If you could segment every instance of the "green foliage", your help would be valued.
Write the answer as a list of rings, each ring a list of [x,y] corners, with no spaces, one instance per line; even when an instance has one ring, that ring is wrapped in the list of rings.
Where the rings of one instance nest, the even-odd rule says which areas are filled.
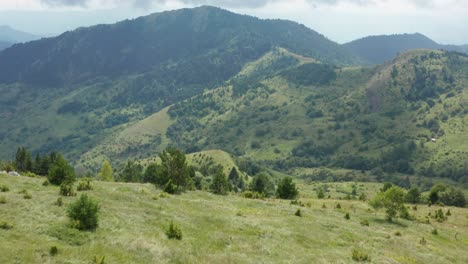
[[[418,188],[414,187],[413,186],[407,193],[405,197],[405,201],[408,203],[416,204],[419,203],[421,198],[421,194]]]
[[[354,248],[352,251],[352,258],[354,261],[361,262],[366,262],[371,261],[371,259],[368,253],[362,250],[363,249]]]
[[[325,193],[323,188],[321,187],[319,187],[316,192],[317,192],[317,198],[319,199],[323,199],[325,197]]]
[[[174,239],[181,240],[182,238],[182,232],[179,226],[175,224],[171,221],[170,225],[169,226],[166,231],[166,234],[169,239]]]
[[[361,219],[360,224],[364,226],[369,226],[369,221],[366,219],[362,220]]]
[[[95,256],[93,260],[93,264],[103,264],[107,263],[105,261],[105,256]]]
[[[67,182],[65,182],[60,185],[60,189],[59,194],[63,196],[71,197],[72,196],[76,196],[76,192],[75,192],[73,187],[73,183]]]
[[[284,177],[278,184],[277,188],[277,192],[276,194],[278,198],[285,199],[295,199],[298,195],[299,193],[297,188],[291,177]]]
[[[443,222],[447,220],[447,217],[442,210],[443,209],[440,209],[436,210],[433,216],[435,220],[439,222]]]
[[[175,194],[177,192],[177,188],[176,187],[173,183],[171,179],[169,179],[166,184],[165,184],[163,189],[164,191],[165,192],[171,194]]]
[[[19,147],[16,152],[15,165],[16,169],[22,172],[32,171],[33,167],[33,161],[31,157],[31,155],[29,151],[27,151],[25,147]]]
[[[435,227],[431,232],[431,234],[436,235],[438,235],[438,231]]]
[[[224,195],[228,192],[230,188],[230,184],[228,181],[228,180],[222,170],[219,170],[213,177],[212,183],[210,186],[210,190],[215,194]]]
[[[48,178],[49,182],[55,185],[60,185],[63,183],[71,183],[75,181],[75,172],[72,166],[70,166],[66,160],[59,154],[58,154],[55,161],[52,164],[49,170],[47,179]]]
[[[250,199],[261,199],[265,198],[265,195],[262,193],[255,192],[247,190],[245,191],[241,194],[242,197]]]
[[[232,168],[228,176],[229,184],[233,187],[234,191],[244,191],[245,189],[245,183],[243,178],[239,173],[235,167],[232,167]]]
[[[57,198],[57,199],[55,203],[55,205],[57,205],[59,207],[63,206],[63,201],[62,197],[61,197]]]
[[[6,204],[7,202],[6,197],[2,196],[0,196],[0,204]]]
[[[346,220],[350,220],[350,216],[349,213],[346,213],[344,217]]]
[[[268,197],[274,194],[275,188],[274,184],[268,175],[264,173],[260,173],[255,176],[252,181],[249,187],[251,191],[260,193]]]
[[[440,203],[451,206],[464,207],[466,204],[466,199],[463,191],[457,188],[452,187],[448,187],[441,183],[438,183],[431,188],[429,195],[429,199],[432,204]]]
[[[7,222],[2,221],[1,223],[0,221],[0,229],[7,230],[12,229],[14,226],[11,224]]]
[[[72,203],[67,209],[67,215],[72,221],[72,226],[80,230],[93,230],[98,227],[100,206],[97,201],[89,197],[85,194],[82,194],[79,199]]]
[[[0,170],[2,170],[8,172],[14,171],[16,170],[15,165],[15,163],[11,161],[7,161],[3,162],[0,162]]]
[[[25,194],[24,192],[23,198],[26,199],[32,199],[32,195],[28,192],[26,192]]]
[[[3,184],[1,184],[0,187],[0,192],[8,192],[9,191],[9,187]]]
[[[114,181],[113,175],[113,171],[112,167],[109,162],[110,161],[105,160],[103,163],[100,173],[98,175],[97,179],[101,181],[105,181],[110,182]]]
[[[93,190],[93,188],[91,184],[91,179],[89,178],[84,178],[78,182],[77,191],[84,191]]]
[[[333,66],[325,64],[313,63],[309,63],[300,66],[294,69],[284,72],[283,76],[291,82],[301,85],[307,86],[312,85],[326,85],[335,80],[337,75]]]
[[[52,256],[56,256],[58,254],[58,250],[57,246],[52,246],[49,251],[49,254]]]
[[[161,186],[167,183],[168,179],[162,173],[162,166],[155,163],[151,163],[146,169],[144,173],[143,180],[143,182],[148,183],[152,183]]]
[[[377,194],[369,203],[374,209],[384,208],[389,221],[396,217],[398,212],[401,212],[407,208],[404,206],[404,202],[405,192],[401,188],[394,186],[385,191]]]
[[[295,216],[301,217],[302,215],[301,209],[297,209],[295,213]]]
[[[128,160],[125,166],[119,176],[119,181],[128,182],[141,182],[142,180],[143,167],[139,164],[138,164],[131,160]],[[167,181],[162,183],[160,184],[165,184]]]
[[[174,148],[168,148],[162,152],[159,156],[161,160],[161,176],[169,180],[170,179],[176,187],[176,190],[179,190],[180,187],[187,187],[190,182],[190,177],[185,155],[182,151]]]

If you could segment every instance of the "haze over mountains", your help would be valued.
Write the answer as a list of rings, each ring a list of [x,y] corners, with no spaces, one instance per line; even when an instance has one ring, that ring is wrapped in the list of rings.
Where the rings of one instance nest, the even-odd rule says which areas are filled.
[[[20,43],[27,42],[39,39],[40,37],[36,35],[14,29],[11,27],[7,25],[0,25],[0,50],[2,50],[10,46],[15,43]]]
[[[59,149],[82,170],[94,170],[107,158],[118,164],[130,159],[152,157],[168,145],[174,145],[189,152],[212,149],[224,150],[240,158],[250,159],[260,164],[297,175],[304,174],[307,169],[320,166],[368,171],[373,170],[428,176],[446,177],[456,181],[468,182],[466,126],[466,92],[468,60],[463,54],[441,51],[417,51],[404,52],[395,58],[396,53],[415,48],[439,48],[437,44],[419,35],[371,38],[341,45],[300,24],[282,20],[263,20],[207,6],[159,13],[110,25],[99,25],[63,33],[59,36],[16,45],[0,53],[0,145],[2,158],[12,157],[19,143],[42,153]],[[369,67],[365,65],[391,60],[395,61],[382,66]],[[432,144],[431,138],[437,138],[441,144]],[[415,41],[403,42],[407,37]]]

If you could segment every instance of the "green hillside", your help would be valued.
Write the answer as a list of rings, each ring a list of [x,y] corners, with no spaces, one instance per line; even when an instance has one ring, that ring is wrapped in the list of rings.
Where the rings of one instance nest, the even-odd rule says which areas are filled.
[[[372,263],[466,263],[468,259],[465,253],[468,245],[467,209],[448,207],[441,208],[444,212],[450,209],[451,215],[444,223],[433,220],[426,224],[426,216],[441,207],[435,206],[429,207],[421,205],[409,212],[416,217],[416,221],[399,220],[395,223],[385,222],[383,213],[375,213],[366,202],[337,200],[352,188],[350,183],[331,183],[328,187],[331,198],[319,200],[315,196],[316,184],[299,184],[301,195],[299,200],[304,206],[293,205],[288,201],[272,199],[252,200],[233,195],[219,196],[199,191],[173,196],[163,195],[151,185],[92,182],[94,190],[85,192],[100,203],[101,207],[99,226],[95,232],[81,232],[71,228],[65,212],[66,208],[76,197],[63,197],[63,207],[55,205],[58,195],[58,187],[42,185],[43,179],[0,175],[0,185],[7,185],[10,191],[0,193],[4,202],[0,204],[0,222],[14,225],[9,229],[1,228],[0,263],[91,263],[95,257],[105,257],[106,263],[201,263],[256,263],[260,262],[329,263],[352,263],[352,250],[356,249],[368,254]],[[182,240],[168,240],[164,232],[171,221],[180,226],[183,234]],[[358,193],[364,192],[371,198],[380,184],[357,184]],[[22,189],[30,194],[32,199],[23,199]],[[54,245],[59,251],[54,257],[49,252]],[[301,209],[302,217],[295,216],[296,209]],[[349,221],[344,217],[347,212],[351,215]],[[363,220],[368,220],[369,226],[362,225]],[[437,235],[431,234],[435,228],[439,231]],[[341,209],[334,208],[339,202]]]
[[[334,64],[356,64],[360,60],[340,46],[314,31],[296,23],[282,20],[266,20],[235,14],[225,10],[207,6],[198,8],[178,10],[154,14],[109,25],[99,25],[63,33],[59,36],[17,45],[0,53],[0,136],[0,158],[7,159],[14,155],[16,147],[20,144],[41,153],[59,149],[77,164],[82,157],[95,156],[101,153],[89,153],[94,146],[104,144],[108,139],[170,105],[219,87],[238,73],[249,63],[256,61],[276,47],[282,47],[303,56]],[[159,145],[159,140],[164,141],[164,133],[155,133],[156,137],[143,140]],[[123,148],[129,148],[127,140],[133,140],[126,137]]]
[[[421,50],[403,54],[392,63],[374,68],[336,68],[318,63],[302,63],[298,60],[285,64],[285,57],[294,58],[291,54],[280,51],[270,53],[255,63],[250,65],[223,87],[174,105],[168,111],[174,123],[167,128],[167,136],[176,145],[191,152],[206,149],[222,149],[236,156],[250,158],[276,170],[292,172],[297,167],[315,167],[322,166],[362,170],[382,170],[386,172],[410,174],[433,177],[445,177],[467,183],[467,165],[466,103],[468,99],[465,94],[467,57],[454,53],[425,51]],[[283,65],[276,69],[277,63]],[[252,69],[259,69],[261,74]]]

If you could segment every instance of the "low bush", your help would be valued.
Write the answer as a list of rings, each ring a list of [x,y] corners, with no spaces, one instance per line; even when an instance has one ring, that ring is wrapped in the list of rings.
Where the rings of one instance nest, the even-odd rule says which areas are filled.
[[[346,213],[344,217],[346,220],[350,220],[350,216],[349,213]]]
[[[339,203],[337,203],[335,207],[337,209],[341,209],[341,204]]]
[[[0,185],[0,191],[3,192],[8,192],[9,191],[9,187],[5,185]]]
[[[89,197],[85,194],[82,194],[78,200],[77,200],[68,207],[67,212],[68,217],[72,220],[72,226],[80,230],[93,230],[97,228],[99,220],[98,215],[100,210],[100,206],[97,201]]]
[[[363,220],[359,223],[364,226],[369,226],[369,221],[366,219]]]
[[[63,205],[63,201],[61,197],[60,197],[56,200],[55,205],[56,205],[60,207]]]
[[[369,254],[360,249],[355,248],[355,249],[352,250],[352,258],[354,261],[361,262],[366,262],[371,261]]]
[[[244,191],[241,195],[242,197],[250,199],[261,199],[265,198],[265,195],[262,193],[251,191]]]
[[[30,193],[26,192],[23,196],[24,199],[32,199],[32,195]]]
[[[295,211],[295,216],[301,217],[302,215],[302,213],[300,209],[297,209],[296,213]]]
[[[105,256],[95,256],[92,263],[95,264],[105,264]]]
[[[77,187],[77,191],[84,191],[93,190],[93,188],[91,184],[91,180],[89,178],[85,178],[85,179],[80,180]]]
[[[438,235],[438,230],[436,228],[432,230],[431,233],[434,235]]]
[[[0,204],[6,204],[7,202],[5,197],[4,196],[0,196]]]
[[[68,196],[68,197],[72,196],[76,196],[76,193],[73,188],[73,184],[71,183],[65,182],[67,183],[62,183],[60,186],[60,190],[59,194],[63,196]]]
[[[52,256],[54,256],[58,254],[58,250],[57,246],[52,246],[49,251],[49,254]]]
[[[175,224],[171,221],[171,222],[167,230],[166,229],[166,234],[169,239],[174,239],[181,240],[182,238],[182,232],[180,228]]]
[[[50,183],[47,179],[41,184],[44,186],[49,186],[50,184]]]
[[[13,227],[13,225],[6,222],[0,222],[0,229],[7,230],[12,229]]]
[[[401,237],[402,235],[400,231],[397,231],[393,234],[396,236],[397,236]]]

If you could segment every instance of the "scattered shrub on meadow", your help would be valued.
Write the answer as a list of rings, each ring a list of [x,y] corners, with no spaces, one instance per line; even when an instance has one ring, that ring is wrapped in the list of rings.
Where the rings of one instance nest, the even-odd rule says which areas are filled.
[[[58,254],[58,250],[57,246],[52,246],[49,251],[49,254],[52,256],[54,256]]]
[[[327,207],[325,203],[323,203],[322,206],[323,209],[326,209]]]
[[[422,245],[426,245],[427,243],[427,242],[424,237],[421,239],[420,239],[419,243]]]
[[[12,229],[13,227],[13,225],[6,222],[0,222],[0,229],[7,230]]]
[[[397,236],[401,237],[402,235],[400,231],[397,231],[393,234],[396,236]]]
[[[367,195],[365,193],[361,193],[359,196],[359,200],[364,201],[368,200],[367,199]]]
[[[79,182],[77,187],[77,191],[82,191],[93,190],[93,188],[91,184],[91,180],[89,178],[85,178],[85,179],[80,180],[80,182]]]
[[[41,184],[44,186],[49,186],[50,184],[49,180],[45,179],[47,180],[43,180],[45,181]]]
[[[169,226],[166,231],[166,234],[169,239],[174,239],[181,240],[182,238],[182,232],[179,226],[178,226],[171,221],[170,225]]]
[[[242,197],[250,199],[261,199],[265,198],[265,195],[262,193],[251,191],[247,191],[249,190],[245,191],[241,194]]]
[[[339,203],[338,202],[335,206],[336,209],[341,209],[341,204]]]
[[[431,232],[431,234],[436,235],[438,235],[438,231],[435,227]]]
[[[60,207],[63,205],[63,201],[61,197],[60,197],[56,200],[55,205],[56,205]]]
[[[302,213],[300,209],[297,209],[296,213],[295,211],[295,216],[301,217],[302,215]]]
[[[446,213],[446,216],[451,216],[451,212],[449,208]]]
[[[100,206],[97,201],[89,197],[85,194],[82,194],[78,200],[71,204],[67,209],[67,213],[68,217],[72,220],[72,226],[80,230],[93,230],[97,228],[99,220],[98,215],[100,210]]]
[[[437,209],[439,210],[436,210],[434,215],[434,219],[439,222],[443,222],[447,220],[447,216],[443,213],[442,209]]]
[[[364,226],[369,226],[369,221],[366,219],[363,220],[359,223]]]
[[[350,220],[350,216],[349,213],[346,213],[344,217],[346,220]]]
[[[0,196],[0,204],[6,204],[7,202],[5,197],[4,196]]]
[[[60,185],[60,189],[59,194],[63,196],[69,196],[67,197],[76,196],[76,193],[73,188],[73,184],[69,182],[65,182]]]
[[[32,199],[32,195],[30,193],[26,192],[23,196],[24,199]]]
[[[320,186],[317,190],[317,198],[319,199],[323,199],[325,196],[324,189],[321,187]]]
[[[170,178],[166,184],[165,183],[164,189],[163,187],[164,192],[171,194],[175,194],[176,192],[176,186],[173,184],[171,179]]]
[[[3,185],[0,185],[0,191],[3,192],[8,192],[9,191],[9,187],[5,185],[1,184]]]
[[[360,249],[354,248],[352,251],[352,258],[354,261],[361,262],[366,262],[371,261],[369,254]]]

